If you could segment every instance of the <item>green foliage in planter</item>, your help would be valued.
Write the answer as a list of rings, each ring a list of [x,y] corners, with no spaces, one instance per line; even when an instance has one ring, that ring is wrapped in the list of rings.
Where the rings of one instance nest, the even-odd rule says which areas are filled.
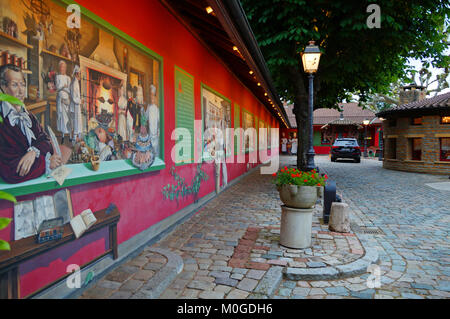
[[[16,198],[10,194],[2,191],[0,191],[0,199],[2,199],[10,201],[16,203]],[[0,230],[4,229],[11,223],[12,219],[6,218],[0,218]],[[0,240],[0,251],[3,250],[10,250],[10,246],[9,243],[3,240]]]
[[[309,186],[325,186],[327,181],[328,177],[327,175],[319,175],[316,170],[309,172],[304,172],[294,168],[289,168],[285,167],[276,173],[272,174],[275,178],[274,183],[278,186],[286,185]]]
[[[180,195],[183,197],[187,196],[192,195],[196,196],[198,194],[202,181],[207,181],[209,177],[201,168],[203,164],[198,164],[196,170],[196,174],[192,181],[192,185],[190,186],[185,182],[185,178],[183,178],[176,172],[175,167],[172,167],[170,171],[172,175],[177,183],[176,185],[171,185],[169,184],[163,188],[163,194],[166,199],[174,200],[175,198],[177,201]]]

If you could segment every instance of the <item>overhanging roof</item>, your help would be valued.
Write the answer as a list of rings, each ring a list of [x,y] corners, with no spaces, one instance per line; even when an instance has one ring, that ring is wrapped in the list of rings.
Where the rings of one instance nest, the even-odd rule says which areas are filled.
[[[378,117],[386,117],[391,115],[400,114],[412,113],[419,114],[426,114],[438,112],[450,112],[450,92],[448,93],[441,94],[434,97],[401,105],[395,106],[388,109],[377,114]]]
[[[227,68],[240,82],[250,90],[253,94],[281,124],[281,126],[289,127],[288,117],[274,87],[272,80],[265,61],[251,29],[243,9],[238,0],[229,0],[225,1],[215,0],[160,0],[163,5]],[[214,10],[209,15],[205,9],[209,6]]]
[[[343,118],[341,119],[336,119],[332,121],[321,127],[321,129],[325,129],[326,127],[335,125],[338,126],[355,126],[359,129],[363,127],[358,123],[351,120],[349,119]]]

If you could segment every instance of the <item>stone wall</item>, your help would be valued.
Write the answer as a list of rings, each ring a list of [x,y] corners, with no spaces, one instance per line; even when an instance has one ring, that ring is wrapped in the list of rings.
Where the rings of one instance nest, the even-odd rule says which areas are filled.
[[[438,174],[450,174],[450,162],[440,161],[440,137],[450,137],[450,124],[441,124],[441,116],[437,115],[422,116],[422,125],[412,125],[412,117],[401,117],[396,119],[396,125],[390,125],[391,119],[384,120],[383,125],[385,147],[384,151],[385,157],[383,164],[384,168],[397,170]],[[420,161],[411,159],[411,138],[422,138],[422,157]],[[394,159],[392,155],[394,150],[392,140],[388,142],[388,138],[396,140],[396,155]]]

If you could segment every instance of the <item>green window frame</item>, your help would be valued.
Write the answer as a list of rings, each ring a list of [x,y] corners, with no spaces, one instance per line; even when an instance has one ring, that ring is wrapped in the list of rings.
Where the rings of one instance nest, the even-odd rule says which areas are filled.
[[[163,57],[153,51],[141,43],[106,21],[72,0],[52,0],[57,4],[63,7],[66,7],[71,4],[79,5],[82,18],[93,25],[110,33],[115,37],[142,53],[159,62],[160,69],[159,80],[160,86],[159,90],[160,112],[160,157],[156,157],[152,166],[142,171],[132,165],[131,160],[118,160],[107,162],[102,162],[98,171],[93,171],[88,163],[74,164],[67,165],[72,171],[61,187],[54,179],[48,178],[44,175],[38,178],[18,184],[8,184],[0,179],[0,191],[5,191],[15,196],[21,196],[41,192],[56,190],[68,187],[113,179],[161,170],[166,168],[164,156],[165,152],[164,147],[164,68]]]

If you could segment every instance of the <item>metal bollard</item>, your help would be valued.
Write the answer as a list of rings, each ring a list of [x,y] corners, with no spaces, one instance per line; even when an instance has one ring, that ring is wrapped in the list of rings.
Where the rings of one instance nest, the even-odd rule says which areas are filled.
[[[327,184],[324,188],[324,198],[323,215],[323,219],[324,223],[328,224],[331,210],[332,203],[337,201],[336,198],[336,182],[328,180]]]

